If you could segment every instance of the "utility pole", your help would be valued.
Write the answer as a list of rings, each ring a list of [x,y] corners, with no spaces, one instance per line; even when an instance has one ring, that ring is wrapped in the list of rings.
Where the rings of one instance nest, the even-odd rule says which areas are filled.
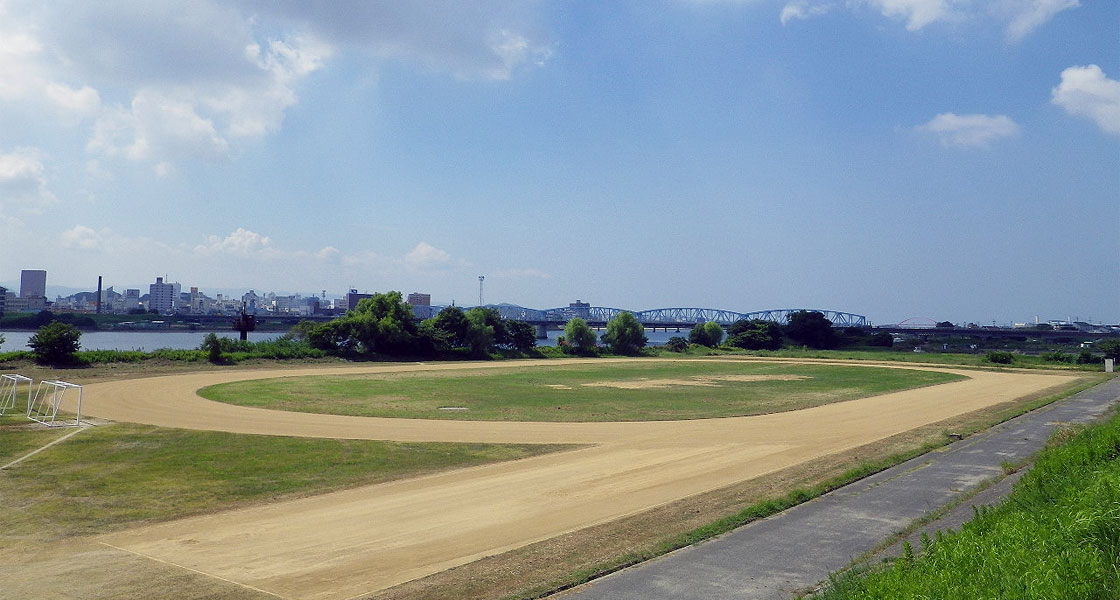
[[[479,307],[483,306],[483,284],[485,276],[481,275],[478,277],[479,283]]]

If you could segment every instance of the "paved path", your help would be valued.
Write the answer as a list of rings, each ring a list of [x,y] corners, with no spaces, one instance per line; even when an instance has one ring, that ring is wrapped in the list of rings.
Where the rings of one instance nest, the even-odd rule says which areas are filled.
[[[612,575],[560,595],[566,600],[652,600],[785,599],[806,591],[915,520],[944,505],[986,479],[1001,474],[1001,464],[1026,459],[1040,449],[1058,424],[1092,422],[1120,400],[1120,379],[1113,380],[929,454],[914,459],[775,516],[750,524],[716,539]]]

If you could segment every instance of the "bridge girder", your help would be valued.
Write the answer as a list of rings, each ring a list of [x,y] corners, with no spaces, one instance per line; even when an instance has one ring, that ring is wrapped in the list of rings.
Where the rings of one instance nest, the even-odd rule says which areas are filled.
[[[790,315],[799,311],[820,312],[836,327],[868,327],[866,316],[846,312],[820,309],[775,309],[742,313],[723,309],[674,307],[632,311],[610,307],[563,307],[547,309],[534,309],[506,304],[485,306],[497,310],[503,319],[524,321],[535,324],[555,324],[564,323],[573,318],[581,318],[592,324],[604,324],[623,312],[630,312],[646,327],[690,327],[700,323],[712,321],[726,327],[739,320],[759,319],[784,325],[788,323]],[[433,316],[443,307],[433,306],[430,311]]]

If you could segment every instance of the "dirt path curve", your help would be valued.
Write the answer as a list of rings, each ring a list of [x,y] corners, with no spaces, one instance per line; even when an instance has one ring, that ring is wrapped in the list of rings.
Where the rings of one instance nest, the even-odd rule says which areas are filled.
[[[269,505],[185,519],[104,536],[103,544],[284,597],[296,599],[344,599],[379,590],[480,558],[644,510],[878,440],[894,434],[1068,383],[1073,377],[1040,373],[1001,373],[937,368],[967,376],[968,380],[772,415],[671,422],[599,423],[528,423],[385,419],[282,412],[220,404],[197,397],[196,389],[214,383],[267,377],[549,366],[578,362],[549,360],[508,363],[368,366],[270,371],[235,371],[150,378],[90,385],[84,389],[83,413],[113,420],[240,433],[383,440],[590,444],[586,448],[506,463],[471,468]]]

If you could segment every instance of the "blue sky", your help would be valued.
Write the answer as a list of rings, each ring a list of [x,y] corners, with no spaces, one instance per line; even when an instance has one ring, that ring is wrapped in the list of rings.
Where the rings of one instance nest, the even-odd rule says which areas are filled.
[[[485,300],[543,308],[575,301],[634,309],[692,305],[745,311],[803,306],[856,312],[882,324],[917,317],[986,323],[1074,317],[1120,323],[1120,4],[1111,0],[676,0],[633,2],[303,2],[294,0],[169,3],[0,0],[0,284],[18,284],[20,268],[46,268],[49,284],[91,289],[100,275],[117,288],[143,287],[160,275],[206,292],[238,290],[342,294],[347,288],[429,292],[436,303],[476,304],[479,275],[486,275]]]

